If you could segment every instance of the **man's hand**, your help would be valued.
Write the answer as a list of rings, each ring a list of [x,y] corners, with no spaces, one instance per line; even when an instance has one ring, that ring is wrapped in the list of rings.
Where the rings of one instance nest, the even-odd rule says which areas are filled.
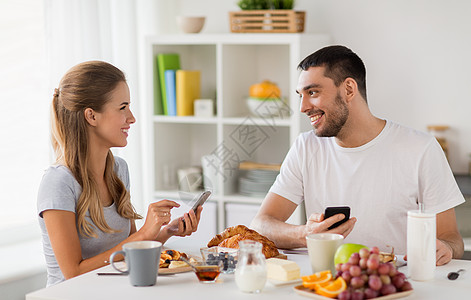
[[[453,255],[453,251],[450,245],[445,241],[438,239],[436,241],[436,265],[438,266],[446,264],[451,261]]]
[[[345,237],[353,230],[356,220],[356,218],[352,217],[348,221],[337,227],[333,229],[329,230],[328,229],[330,226],[341,220],[346,217],[342,214],[338,214],[324,220],[324,214],[315,213],[311,214],[305,226],[305,236],[314,233],[321,233],[325,232],[341,234]]]

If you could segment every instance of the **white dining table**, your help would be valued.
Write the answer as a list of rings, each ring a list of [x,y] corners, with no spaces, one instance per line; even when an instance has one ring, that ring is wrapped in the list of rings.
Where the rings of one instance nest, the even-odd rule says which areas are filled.
[[[96,273],[109,272],[117,272],[109,265],[96,270],[73,278],[53,286],[35,291],[26,295],[26,300],[56,300],[60,299],[77,300],[111,299],[116,300],[134,299],[145,300],[167,299],[171,300],[182,299],[214,299],[218,297],[222,299],[268,299],[272,300],[283,299],[310,299],[305,296],[299,295],[294,291],[294,286],[301,284],[297,283],[280,286],[267,282],[263,290],[258,294],[250,294],[239,291],[235,282],[235,274],[221,274],[216,283],[200,283],[193,272],[181,273],[172,275],[158,276],[156,285],[148,287],[135,287],[131,285],[127,276],[100,276]],[[471,299],[471,261],[463,260],[453,260],[446,265],[437,267],[433,280],[422,282],[410,280],[414,290],[412,294],[403,299]],[[287,254],[288,259],[297,262],[301,269],[301,275],[307,275],[312,274],[307,253]],[[465,268],[467,272],[463,273],[454,281],[447,279],[447,273]],[[407,275],[407,265],[398,269]],[[188,251],[189,254],[199,254]]]

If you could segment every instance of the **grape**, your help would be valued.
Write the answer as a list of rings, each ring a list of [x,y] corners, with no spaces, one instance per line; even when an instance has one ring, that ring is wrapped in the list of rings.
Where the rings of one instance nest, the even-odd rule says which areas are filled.
[[[372,256],[371,254],[370,257],[367,262],[367,268],[371,270],[376,270],[378,268],[379,264],[379,259],[374,257],[372,259],[371,255]]]
[[[406,281],[405,281],[401,289],[401,291],[405,291],[412,290],[412,286],[410,282]]]
[[[350,282],[352,277],[350,273],[350,271],[346,270],[348,271],[343,271],[341,277],[342,275],[342,277],[346,282],[348,285]]]
[[[365,283],[369,281],[368,280],[369,276],[365,273],[362,273],[361,276],[360,276]]]
[[[382,282],[378,275],[370,275],[368,280],[368,284],[371,289],[378,291],[380,290],[382,286]]]
[[[348,263],[344,263],[341,267],[341,270],[344,272],[349,270],[351,266],[351,264],[347,262]]]
[[[364,291],[365,297],[365,299],[370,299],[375,298],[379,296],[379,292],[376,290],[370,289],[372,288],[368,288]]]
[[[361,277],[352,277],[350,283],[350,285],[354,288],[359,288],[363,287],[365,283]]]
[[[401,289],[403,286],[405,282],[404,277],[403,277],[398,274],[399,275],[397,275],[392,278],[392,282],[394,286],[398,289]]]
[[[342,292],[338,295],[338,300],[350,300],[351,298],[351,294],[349,290],[346,290]]]
[[[351,266],[349,270],[351,275],[352,276],[354,277],[362,275],[361,274],[361,269],[358,265],[355,265]]]
[[[336,263],[335,268],[337,272],[342,270],[341,269],[341,268],[343,264],[341,263],[338,264],[337,265]]]
[[[339,271],[337,271],[336,274],[336,278],[341,277],[343,273],[341,270]]]
[[[405,281],[407,277],[406,276],[404,273],[397,271],[396,275],[394,276],[397,276],[402,277]]]
[[[374,275],[372,274],[377,275],[378,274],[377,271],[378,270],[368,269],[367,268],[366,273],[369,275]]]
[[[379,254],[373,253],[371,255],[370,253],[369,259],[371,259],[378,260],[379,263],[379,261],[379,257],[380,259]]]
[[[370,252],[367,248],[363,248],[359,250],[359,254],[360,258],[368,258],[370,254]]]
[[[379,248],[375,246],[376,247],[372,247],[371,249],[371,253],[378,254],[380,253]]]
[[[363,300],[364,298],[364,293],[362,291],[358,290],[353,292],[352,292],[351,296],[351,300]]]
[[[367,262],[368,258],[361,258],[359,262],[359,267],[360,265],[361,269],[367,269]],[[366,248],[361,248],[364,249]]]
[[[389,264],[385,263],[380,263],[380,265],[378,267],[378,272],[380,275],[384,275],[389,274],[390,270],[390,268]]]
[[[390,269],[389,275],[390,277],[394,277],[398,272],[395,266],[391,264]]]
[[[390,284],[391,284],[391,277],[390,279],[389,275],[380,275],[380,278],[383,284],[383,285]]]
[[[395,293],[397,291],[393,284],[386,284],[384,285],[383,285],[380,291],[381,293],[381,295],[387,295]]]
[[[359,263],[360,258],[359,253],[353,253],[349,259],[349,261],[347,261],[353,265],[358,265]]]

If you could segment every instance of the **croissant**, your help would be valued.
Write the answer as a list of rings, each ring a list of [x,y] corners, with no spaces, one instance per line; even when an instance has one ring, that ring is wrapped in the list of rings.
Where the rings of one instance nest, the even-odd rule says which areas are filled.
[[[228,228],[220,234],[216,235],[208,244],[207,247],[217,246],[229,248],[233,248],[238,249],[239,247],[238,243],[243,240],[253,240],[259,242],[263,245],[262,251],[266,258],[274,257],[279,255],[278,249],[273,242],[266,237],[260,234],[254,230],[250,229],[243,225],[239,225]]]

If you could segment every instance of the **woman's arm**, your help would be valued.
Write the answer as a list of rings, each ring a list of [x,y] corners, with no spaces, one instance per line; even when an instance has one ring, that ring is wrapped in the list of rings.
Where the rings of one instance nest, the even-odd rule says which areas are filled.
[[[170,209],[180,205],[176,202],[168,200],[163,200],[149,205],[145,223],[141,229],[137,231],[133,220],[131,223],[131,232],[130,236],[114,247],[88,259],[82,259],[81,247],[78,233],[76,227],[75,213],[69,211],[59,210],[47,210],[42,213],[54,254],[61,270],[65,278],[68,279],[104,266],[112,253],[122,249],[123,244],[134,241],[147,240],[156,240],[162,225],[167,225],[170,220]]]

